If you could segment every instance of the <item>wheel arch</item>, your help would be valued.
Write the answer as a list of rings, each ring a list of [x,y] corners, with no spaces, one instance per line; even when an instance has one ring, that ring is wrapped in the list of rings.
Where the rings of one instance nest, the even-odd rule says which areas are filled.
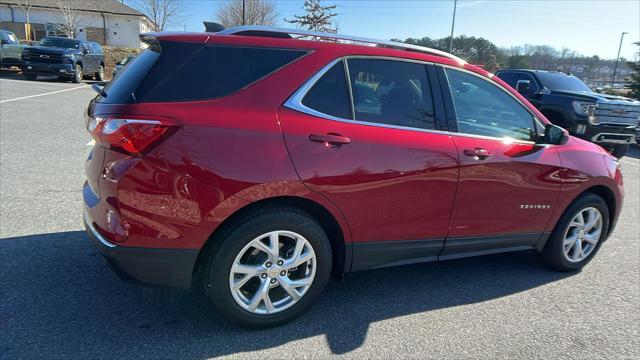
[[[350,263],[350,248],[346,246],[345,235],[338,221],[330,211],[317,202],[304,197],[294,196],[278,196],[264,199],[253,202],[237,210],[223,221],[212,233],[207,239],[199,253],[194,267],[192,279],[192,284],[202,283],[202,270],[201,266],[207,253],[214,250],[220,239],[233,229],[236,224],[249,216],[256,213],[268,211],[274,209],[294,209],[305,213],[315,219],[325,231],[330,241],[333,255],[333,266],[332,273],[337,276],[345,272]]]
[[[609,211],[609,225],[607,231],[607,238],[615,226],[615,222],[612,220],[615,218],[618,204],[617,204],[615,195],[611,189],[604,185],[596,185],[587,189],[580,194],[576,199],[583,195],[587,193],[592,193],[597,195],[601,197],[605,202]]]

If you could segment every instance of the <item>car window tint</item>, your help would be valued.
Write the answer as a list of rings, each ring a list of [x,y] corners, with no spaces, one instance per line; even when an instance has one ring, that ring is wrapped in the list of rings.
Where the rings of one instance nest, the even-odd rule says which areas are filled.
[[[516,73],[512,72],[500,72],[496,75],[504,81],[513,88],[515,89],[517,80],[518,77]]]
[[[343,62],[338,62],[319,79],[310,89],[302,100],[302,104],[312,109],[325,114],[340,118],[351,119],[351,108]]]
[[[447,77],[454,104],[459,132],[463,133],[501,138],[506,137],[515,139],[531,141],[535,139],[534,117],[525,108],[512,97],[504,91],[488,81],[465,72],[446,68]]]
[[[348,64],[354,102],[355,120],[398,126],[426,129],[435,129],[435,120],[433,103],[430,86],[428,81],[426,67],[422,64],[400,61],[373,59],[349,59]]]
[[[136,92],[136,97],[146,102],[185,101],[210,99],[222,97],[244,88],[304,55],[307,51],[297,50],[251,47],[223,46],[208,46],[202,47],[198,46],[197,51],[192,57],[194,44],[185,44],[166,42],[162,44],[161,58],[151,70],[147,79]]]

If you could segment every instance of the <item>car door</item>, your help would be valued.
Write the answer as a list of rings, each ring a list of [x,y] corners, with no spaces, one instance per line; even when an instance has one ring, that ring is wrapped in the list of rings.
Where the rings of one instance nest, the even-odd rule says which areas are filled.
[[[89,74],[97,71],[96,57],[89,43],[83,43],[81,47],[82,50],[84,54],[84,72],[85,74]]]
[[[448,229],[448,223],[456,189],[458,173],[458,157],[452,138],[445,131],[437,131],[440,116],[444,122],[441,95],[428,79],[436,80],[435,69],[425,64],[374,58],[349,58],[344,60],[338,59],[321,70],[296,92],[279,111],[279,117],[292,161],[302,181],[312,190],[329,199],[343,212],[349,224],[353,242],[353,270],[416,261],[435,260],[442,248]]]
[[[453,139],[457,147],[460,160],[460,172],[458,189],[451,217],[451,227],[442,258],[456,257],[481,252],[535,247],[544,236],[544,231],[560,196],[560,172],[562,168],[556,147],[535,145],[538,134],[544,131],[544,127],[524,105],[505,89],[486,78],[471,72],[452,68],[438,68],[439,75],[451,91],[443,92],[449,115],[453,118],[452,127],[456,127]]]

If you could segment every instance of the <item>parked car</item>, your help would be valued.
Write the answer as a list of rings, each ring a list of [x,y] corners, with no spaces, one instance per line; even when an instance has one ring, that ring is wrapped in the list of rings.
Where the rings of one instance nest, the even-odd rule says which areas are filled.
[[[223,317],[241,326],[264,327],[281,324],[305,312],[320,295],[332,274],[519,250],[536,250],[550,267],[564,272],[580,269],[590,261],[613,230],[623,202],[622,176],[618,161],[601,147],[568,135],[499,78],[452,55],[437,50],[399,43],[296,30],[251,26],[199,34],[158,33],[141,36],[149,47],[122,70],[91,102],[87,111],[87,128],[96,142],[85,164],[87,179],[83,189],[84,218],[89,238],[121,277],[155,285],[202,288]],[[304,35],[325,41],[294,39],[291,35]]]
[[[8,31],[4,30],[0,30],[0,67],[5,68],[16,66],[20,66],[21,56],[23,47],[13,32]]]
[[[118,73],[134,58],[135,58],[135,55],[130,55],[125,58],[117,62],[114,67],[112,74],[112,79],[115,78]]]
[[[104,58],[103,49],[98,43],[60,37],[44,37],[34,46],[23,51],[21,68],[26,79],[34,80],[40,75],[58,76],[61,80],[70,80],[76,83],[82,82],[84,77],[91,76],[100,81],[104,80]]]
[[[620,158],[626,154],[630,145],[636,142],[636,129],[640,124],[640,101],[624,97],[603,94],[594,91],[577,77],[559,72],[542,71],[538,70],[509,69],[496,71],[496,75],[509,84],[541,111],[551,122],[568,130],[572,135],[598,144],[609,150],[615,157]]]

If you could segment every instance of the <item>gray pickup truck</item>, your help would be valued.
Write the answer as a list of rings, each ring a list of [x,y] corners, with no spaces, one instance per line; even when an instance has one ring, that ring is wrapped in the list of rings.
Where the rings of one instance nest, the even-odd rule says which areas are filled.
[[[13,32],[8,31],[4,30],[0,30],[0,67],[20,66],[21,60],[22,51],[23,47]]]

